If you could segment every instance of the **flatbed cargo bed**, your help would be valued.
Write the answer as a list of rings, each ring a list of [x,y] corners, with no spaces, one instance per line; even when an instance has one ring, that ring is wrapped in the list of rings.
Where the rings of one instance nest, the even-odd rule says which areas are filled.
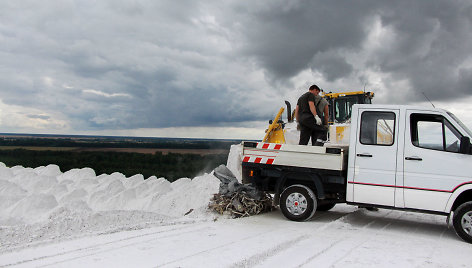
[[[243,142],[243,162],[248,163],[257,163],[271,165],[290,166],[294,167],[309,168],[327,170],[342,171],[346,170],[347,166],[348,146],[327,146],[329,147],[314,146],[281,144],[257,142]]]

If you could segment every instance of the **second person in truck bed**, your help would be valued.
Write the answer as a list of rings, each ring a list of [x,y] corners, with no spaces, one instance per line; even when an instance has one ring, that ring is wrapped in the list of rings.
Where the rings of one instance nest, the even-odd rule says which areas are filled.
[[[323,98],[319,94],[321,90],[317,85],[310,86],[309,91],[303,94],[298,100],[295,112],[295,116],[300,125],[300,136],[299,145],[307,145],[311,137],[312,145],[322,145],[322,143],[316,141],[325,136],[328,124],[328,102]]]

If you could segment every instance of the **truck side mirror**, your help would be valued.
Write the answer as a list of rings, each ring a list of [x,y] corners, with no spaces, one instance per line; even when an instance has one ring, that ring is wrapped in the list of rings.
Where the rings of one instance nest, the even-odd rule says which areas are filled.
[[[460,138],[460,153],[467,154],[471,154],[471,147],[470,138],[465,136],[464,136]]]

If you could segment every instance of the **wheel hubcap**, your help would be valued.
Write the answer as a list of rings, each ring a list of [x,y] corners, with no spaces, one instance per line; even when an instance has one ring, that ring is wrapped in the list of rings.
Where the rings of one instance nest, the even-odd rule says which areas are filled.
[[[471,211],[464,214],[461,220],[461,225],[464,231],[470,236],[472,236],[472,211]]]
[[[288,211],[292,214],[297,216],[302,214],[306,211],[308,204],[307,205],[307,200],[303,194],[299,193],[292,193],[287,197],[286,202],[286,206]]]

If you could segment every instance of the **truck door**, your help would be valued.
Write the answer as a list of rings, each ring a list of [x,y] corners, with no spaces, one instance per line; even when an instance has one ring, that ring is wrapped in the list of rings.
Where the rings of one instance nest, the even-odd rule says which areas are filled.
[[[443,211],[454,189],[460,185],[470,180],[469,164],[472,159],[472,155],[466,155],[459,153],[460,149],[460,139],[462,135],[446,117],[446,116],[438,112],[434,112],[415,110],[407,110],[406,116],[407,120],[405,137],[404,158],[404,177],[403,186],[405,207],[433,211]]]
[[[357,125],[358,130],[355,151],[355,163],[353,181],[349,183],[353,183],[353,201],[357,203],[375,204],[389,206],[395,206],[397,155],[398,145],[396,129],[398,129],[399,110],[393,109],[360,109]]]

